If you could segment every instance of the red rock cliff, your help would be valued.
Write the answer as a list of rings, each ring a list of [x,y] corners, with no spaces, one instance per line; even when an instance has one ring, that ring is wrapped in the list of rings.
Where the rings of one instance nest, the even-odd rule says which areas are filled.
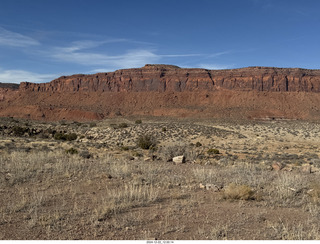
[[[320,70],[315,70],[280,68],[258,67],[252,67],[239,69],[221,70],[192,69],[180,68],[176,66],[166,65],[147,65],[141,68],[118,70],[114,72],[106,73],[100,73],[92,75],[81,75],[64,76],[47,83],[38,84],[23,82],[20,85],[20,91],[37,91],[46,92],[50,91],[67,92],[83,91],[92,92],[119,92],[123,91],[134,92],[156,91],[161,92],[207,91],[214,91],[224,89],[242,91],[267,91],[294,92],[298,91],[309,92],[320,92]]]
[[[71,120],[93,120],[116,116],[161,116],[207,118],[229,118],[240,119],[275,118],[320,120],[320,70],[292,69],[260,67],[252,67],[240,69],[221,70],[185,69],[169,65],[147,65],[142,68],[119,70],[114,72],[89,75],[80,75],[64,76],[47,83],[37,84],[25,82],[20,84],[19,90],[4,88],[0,88],[0,116],[8,116],[51,121],[64,119]]]

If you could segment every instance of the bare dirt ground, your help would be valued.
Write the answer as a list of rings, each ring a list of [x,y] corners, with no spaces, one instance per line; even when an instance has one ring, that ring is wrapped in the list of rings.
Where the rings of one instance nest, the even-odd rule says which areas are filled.
[[[55,123],[46,123],[8,118],[0,118],[0,239],[87,239],[124,240],[128,239],[153,240],[163,240],[250,239],[320,239],[320,147],[320,124],[312,122],[290,121],[248,121],[192,120],[137,118],[126,119],[120,118],[86,123],[60,121]],[[183,156],[183,162],[174,162],[176,156]]]

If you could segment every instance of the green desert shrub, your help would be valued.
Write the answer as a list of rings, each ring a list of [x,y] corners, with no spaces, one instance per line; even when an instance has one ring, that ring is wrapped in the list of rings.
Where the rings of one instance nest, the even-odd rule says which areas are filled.
[[[22,136],[27,132],[29,132],[29,128],[22,127],[18,126],[14,126],[12,129],[14,135],[17,136]]]
[[[207,152],[209,155],[218,154],[220,153],[218,149],[215,149],[211,148],[210,149],[209,148]]]
[[[118,126],[118,128],[127,128],[128,126],[128,124],[126,123],[120,123]]]
[[[68,141],[72,141],[77,139],[77,134],[75,133],[71,133],[67,134],[58,132],[59,133],[55,133],[54,135],[54,139],[59,140]]]
[[[73,148],[67,149],[65,152],[68,154],[72,154],[70,155],[77,154],[78,154],[78,150],[77,150],[72,147]]]
[[[140,119],[138,120],[137,121],[136,119],[135,124],[142,124],[142,120]]]
[[[157,144],[155,138],[152,136],[147,134],[145,135],[139,136],[137,140],[137,146],[143,149],[150,149],[155,148],[156,144]]]

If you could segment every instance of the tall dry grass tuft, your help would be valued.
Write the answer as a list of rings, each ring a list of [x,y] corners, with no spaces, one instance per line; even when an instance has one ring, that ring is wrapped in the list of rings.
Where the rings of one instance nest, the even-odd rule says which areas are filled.
[[[309,183],[307,178],[300,174],[289,172],[282,172],[278,174],[274,178],[270,183],[265,185],[264,193],[267,199],[269,204],[281,206],[300,207],[307,202],[307,198],[306,191],[308,187]]]
[[[311,223],[297,223],[294,225],[290,225],[286,223],[280,219],[278,222],[272,223],[268,222],[268,227],[272,229],[274,235],[273,239],[288,240],[319,240],[320,238],[320,232],[319,226],[316,225]]]
[[[125,184],[124,186],[117,189],[107,189],[105,195],[102,199],[100,205],[96,208],[95,212],[96,212],[98,216],[98,220],[103,220],[110,215],[120,213],[131,208],[140,207],[154,202],[158,200],[159,193],[159,189],[154,187],[151,185],[137,185],[130,183],[132,184]]]
[[[253,200],[254,198],[254,193],[255,193],[251,188],[250,186],[246,185],[238,185],[234,183],[232,183],[227,186],[227,187],[224,188],[223,197],[224,199],[235,200]]]
[[[193,175],[195,179],[198,183],[210,183],[214,184],[217,183],[218,179],[218,174],[217,169],[213,168],[202,167],[198,167],[193,169]]]
[[[310,185],[310,190],[308,192],[309,196],[310,195],[312,202],[316,204],[317,205],[319,205],[320,201],[320,184],[317,182],[312,182]]]

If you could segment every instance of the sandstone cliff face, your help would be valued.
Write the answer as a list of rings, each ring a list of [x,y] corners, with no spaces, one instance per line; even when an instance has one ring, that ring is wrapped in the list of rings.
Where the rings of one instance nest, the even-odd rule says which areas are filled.
[[[117,116],[158,116],[208,118],[259,119],[274,118],[320,120],[320,70],[290,69],[259,67],[225,70],[185,69],[169,65],[146,65],[145,67],[91,75],[81,75],[63,76],[48,83],[38,84],[22,82],[18,89],[0,88],[0,116],[20,117],[24,118],[50,121],[63,119],[80,121],[87,120],[95,120]]]
[[[290,69],[281,68],[253,67],[240,69],[222,70],[188,69],[183,69],[176,66],[166,65],[147,65],[142,68],[120,70],[108,73],[100,73],[92,75],[80,75],[64,76],[52,81],[48,83],[37,84],[25,82],[20,83],[20,91],[61,92],[75,92],[79,91],[94,92],[151,92],[155,91],[160,92],[208,91],[215,91],[223,89],[242,91],[254,91],[291,92],[320,92],[320,70]]]

